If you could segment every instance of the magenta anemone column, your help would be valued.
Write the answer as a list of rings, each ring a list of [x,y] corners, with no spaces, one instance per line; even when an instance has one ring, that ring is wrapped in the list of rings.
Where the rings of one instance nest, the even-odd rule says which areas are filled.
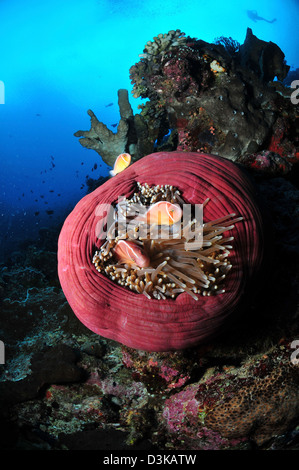
[[[150,351],[163,351],[176,350],[192,347],[210,339],[220,332],[229,316],[235,311],[241,300],[251,286],[251,281],[257,272],[261,262],[263,249],[263,236],[261,215],[255,200],[255,192],[249,180],[237,166],[229,161],[220,157],[206,154],[181,152],[161,152],[149,155],[141,159],[82,199],[66,219],[60,234],[58,245],[58,272],[63,291],[76,316],[87,328],[104,337],[112,339],[133,348]],[[121,195],[128,197],[136,192],[136,181],[153,185],[173,185],[179,189],[184,200],[191,204],[202,204],[207,198],[211,198],[204,210],[204,222],[219,218],[231,213],[244,217],[229,232],[229,236],[234,236],[233,248],[229,256],[232,268],[226,279],[225,293],[208,297],[201,297],[196,301],[186,293],[182,293],[174,300],[164,300],[148,299],[142,294],[135,293],[115,283],[103,274],[98,272],[92,262],[94,252],[104,242],[96,237],[96,229],[99,219],[96,210],[99,204],[114,204]]]

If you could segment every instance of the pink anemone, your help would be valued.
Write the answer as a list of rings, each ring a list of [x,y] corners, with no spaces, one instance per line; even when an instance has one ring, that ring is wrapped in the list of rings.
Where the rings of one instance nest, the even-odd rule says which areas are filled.
[[[229,161],[217,156],[197,153],[177,152],[162,152],[149,155],[141,159],[82,199],[66,219],[60,234],[58,245],[58,270],[61,286],[68,301],[76,316],[87,328],[104,337],[115,340],[132,348],[150,351],[163,351],[176,350],[192,347],[210,339],[221,332],[227,320],[236,309],[251,285],[251,281],[260,266],[263,250],[263,235],[261,215],[255,200],[255,192],[249,180],[237,166]],[[234,237],[233,248],[230,253],[229,260],[233,267],[227,276],[224,293],[210,296],[200,296],[197,301],[185,292],[180,294],[174,299],[159,300],[155,299],[147,299],[144,295],[133,292],[117,284],[103,274],[97,271],[92,261],[94,253],[104,241],[97,237],[99,218],[97,208],[99,204],[114,204],[121,195],[129,197],[135,192],[137,182],[153,185],[172,185],[179,189],[184,200],[191,204],[201,204],[209,197],[209,202],[204,209],[204,223],[233,213],[244,218],[230,230],[229,235]]]

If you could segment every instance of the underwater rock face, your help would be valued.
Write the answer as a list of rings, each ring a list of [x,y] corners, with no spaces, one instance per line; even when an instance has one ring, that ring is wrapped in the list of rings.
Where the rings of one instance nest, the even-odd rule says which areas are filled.
[[[286,77],[290,68],[285,61],[285,55],[277,45],[270,41],[268,42],[259,39],[251,32],[253,31],[248,27],[244,44],[240,47],[241,63],[243,67],[254,71],[257,76],[264,82],[268,82],[274,80],[276,76],[279,81],[283,81]]]
[[[240,159],[239,162],[260,174],[276,176],[287,174],[292,171],[292,163],[291,159],[284,158],[277,153],[273,152],[269,150],[258,152],[249,156],[246,156]]]
[[[170,129],[176,131],[178,140],[177,149],[187,151],[200,151],[216,154],[234,160],[241,156],[267,148],[268,140],[280,112],[277,94],[268,82],[276,77],[283,81],[289,69],[284,60],[284,55],[277,45],[258,40],[248,28],[245,43],[238,48],[234,41],[223,38],[216,45],[188,37],[178,30],[180,42],[175,39],[171,42],[167,34],[156,37],[152,42],[148,42],[139,62],[130,68],[134,97],[149,98],[141,114],[158,121],[163,122],[165,110]],[[283,105],[291,109],[288,99]],[[295,119],[294,114],[289,120]],[[163,48],[164,40],[167,45]]]
[[[255,201],[254,190],[246,176],[232,163],[220,157],[195,153],[166,152],[152,154],[135,163],[90,194],[81,200],[66,220],[60,234],[58,246],[58,272],[62,288],[71,307],[81,322],[90,329],[100,335],[117,341],[133,348],[151,351],[164,351],[187,348],[195,345],[210,338],[220,331],[228,317],[236,310],[256,273],[262,260],[263,244],[262,222],[261,215]],[[180,190],[183,199],[189,204],[203,204],[206,199],[211,198],[204,210],[204,221],[210,221],[232,214],[244,219],[232,226],[228,236],[234,237],[233,246],[228,259],[232,266],[225,282],[225,292],[209,296],[200,295],[197,301],[185,291],[176,298],[168,300],[149,299],[141,293],[137,293],[114,282],[104,274],[97,271],[93,262],[94,254],[104,242],[98,238],[98,225],[103,220],[104,214],[98,210],[99,205],[115,204],[120,196],[131,196],[136,190],[138,182],[146,183],[150,186],[171,184]]]

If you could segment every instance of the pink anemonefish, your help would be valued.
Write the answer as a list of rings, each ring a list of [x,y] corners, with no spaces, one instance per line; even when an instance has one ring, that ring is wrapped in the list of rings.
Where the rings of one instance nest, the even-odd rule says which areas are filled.
[[[167,225],[171,225],[181,220],[182,216],[182,209],[178,205],[165,201],[160,201],[150,206],[145,215],[138,219],[150,224]]]
[[[150,266],[150,258],[141,247],[132,241],[124,240],[119,240],[113,249],[113,252],[116,256],[119,262],[124,263],[131,265],[136,265],[142,268]]]
[[[116,158],[113,169],[109,172],[111,176],[115,176],[117,174],[121,172],[129,166],[131,161],[131,155],[127,153],[122,153]]]

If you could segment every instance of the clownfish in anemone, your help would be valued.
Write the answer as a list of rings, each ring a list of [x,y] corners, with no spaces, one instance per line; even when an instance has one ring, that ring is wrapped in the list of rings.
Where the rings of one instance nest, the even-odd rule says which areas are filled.
[[[137,267],[144,268],[150,266],[150,259],[149,257],[142,248],[132,241],[124,240],[119,240],[113,249],[113,253],[117,259],[119,263],[123,264],[134,265],[139,266]]]
[[[116,158],[113,169],[108,173],[112,176],[114,176],[119,173],[120,173],[124,170],[130,165],[131,161],[131,155],[127,153],[122,153]]]
[[[167,201],[160,201],[152,205],[151,205],[144,215],[136,218],[136,220],[149,224],[166,225],[172,225],[180,221],[183,213],[181,208],[179,205],[171,203]]]
[[[242,306],[248,303],[256,286],[259,270],[262,265],[264,247],[267,243],[263,227],[263,216],[257,204],[255,187],[239,167],[227,159],[218,156],[195,152],[172,151],[168,152],[156,152],[137,161],[129,170],[108,181],[79,201],[63,225],[58,242],[58,272],[61,285],[67,300],[78,319],[94,333],[125,345],[136,350],[164,352],[183,350],[205,344],[232,327],[231,317],[238,322],[242,319]],[[180,205],[183,210],[185,204],[191,205],[190,217],[186,210],[181,221],[169,230],[153,230],[153,237],[140,223],[140,232],[133,222],[137,214],[142,217],[152,204],[162,200]],[[132,240],[135,256],[129,258],[133,264],[138,246],[150,259],[150,265],[144,268],[123,264],[118,260],[116,254],[122,245],[127,246]],[[197,203],[203,206],[203,222],[199,227],[195,217]],[[113,207],[113,217],[104,218],[107,202]],[[202,232],[202,240],[197,239],[195,231],[198,227]],[[105,222],[100,238],[96,227]],[[103,204],[103,211],[99,213],[99,204]],[[180,225],[180,231],[176,231],[176,225]]]

